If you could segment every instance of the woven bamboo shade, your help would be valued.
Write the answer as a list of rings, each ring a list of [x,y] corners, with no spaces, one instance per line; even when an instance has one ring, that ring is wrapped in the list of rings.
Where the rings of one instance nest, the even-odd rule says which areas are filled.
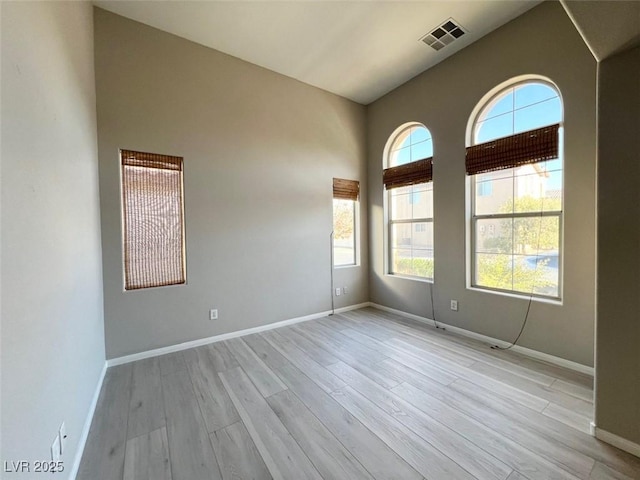
[[[472,175],[510,168],[558,158],[558,134],[559,124],[553,125],[529,131],[492,141],[469,147],[466,151],[466,171],[468,175]]]
[[[357,201],[359,197],[359,182],[354,180],[350,180],[337,178],[333,178],[333,198],[336,199],[350,200]]]
[[[422,183],[426,183],[432,181],[432,158],[415,161],[410,163],[388,168],[383,171],[383,182],[386,189],[392,189]]]
[[[184,245],[182,157],[177,157],[125,150],[121,150],[124,229],[124,272],[126,290],[181,284],[186,283]]]

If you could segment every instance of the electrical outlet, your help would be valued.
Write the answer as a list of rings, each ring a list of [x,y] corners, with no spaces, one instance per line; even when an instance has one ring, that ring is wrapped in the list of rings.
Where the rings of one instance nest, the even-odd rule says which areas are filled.
[[[65,446],[67,437],[66,431],[66,427],[65,422],[63,422],[59,429],[60,449],[60,455],[62,456],[64,453]]]
[[[335,289],[335,294],[336,296],[340,296],[341,294],[341,290],[339,287]]]
[[[216,309],[211,309],[210,312],[210,320],[217,320],[218,318],[218,310]]]
[[[343,287],[342,288],[342,293],[346,295],[347,293],[347,287],[345,286]]]
[[[51,447],[51,452],[52,462],[56,462],[60,461],[61,457],[60,449],[61,447],[60,441],[60,437],[61,436],[57,435]]]
[[[458,301],[456,300],[451,300],[450,307],[452,311],[458,311]]]

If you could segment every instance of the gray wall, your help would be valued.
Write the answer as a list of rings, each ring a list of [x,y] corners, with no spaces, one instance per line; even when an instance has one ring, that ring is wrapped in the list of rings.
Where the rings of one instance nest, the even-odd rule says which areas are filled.
[[[106,336],[107,358],[115,357],[324,311],[331,307],[329,235],[332,229],[332,177],[359,179],[366,203],[365,107],[240,60],[102,10],[95,9],[95,41]],[[118,148],[184,156],[185,173],[187,285],[123,292]],[[368,301],[366,208],[362,208],[360,247],[362,262],[359,267],[336,270],[336,286],[350,286],[348,295],[336,297],[336,307]],[[209,308],[219,308],[219,320],[213,322],[208,319]]]
[[[50,448],[61,423],[65,420],[69,439],[64,457],[66,472],[55,478],[67,478],[76,454],[81,433],[105,360],[104,345],[94,70],[92,9],[89,4],[77,2],[2,3],[2,73],[1,185],[2,268],[1,347],[2,461],[50,459]]]
[[[598,123],[598,269],[596,376],[596,426],[640,445],[640,204],[639,184],[640,172],[640,46],[632,50],[607,59],[599,65]]]
[[[565,106],[565,162],[564,285],[562,306],[535,301],[520,345],[587,365],[593,365],[595,273],[595,143],[596,63],[559,3],[545,2],[388,94],[368,107],[370,250],[370,295],[373,302],[431,318],[431,308],[428,283],[385,275],[383,268],[383,191],[382,184],[383,150],[388,138],[399,125],[409,121],[420,121],[430,129],[434,139],[434,208],[436,265],[434,291],[436,318],[445,323],[508,341],[515,338],[522,324],[527,307],[527,300],[466,289],[465,241],[467,207],[465,202],[466,180],[464,163],[467,122],[474,107],[487,92],[502,82],[519,75],[536,74],[550,78],[559,87]],[[459,312],[452,312],[448,306],[451,298],[459,301]]]

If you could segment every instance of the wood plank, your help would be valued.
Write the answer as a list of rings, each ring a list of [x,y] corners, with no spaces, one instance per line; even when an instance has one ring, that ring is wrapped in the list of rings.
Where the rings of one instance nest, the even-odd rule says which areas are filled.
[[[343,335],[341,331],[334,330],[315,322],[310,322],[305,326],[309,329],[321,335],[341,348],[346,349],[352,352],[356,352],[366,358],[368,362],[374,362],[376,363],[385,359],[385,356],[381,354],[378,350],[370,348],[357,342]]]
[[[132,371],[132,363],[109,368],[106,373],[96,407],[96,413],[93,418],[86,446],[82,458],[77,477],[78,480],[93,480],[97,478],[104,480],[121,480],[123,475],[127,430],[127,421],[131,389]]]
[[[387,372],[387,377],[391,378],[396,375],[388,365],[397,362],[407,366],[418,370],[424,374],[445,385],[455,381],[458,377],[434,365],[412,355],[408,354],[401,350],[365,336],[354,330],[347,329],[342,332],[347,335],[362,343],[366,343],[373,347],[377,345],[381,350],[389,359],[375,364],[373,368],[378,368],[381,366],[386,366]],[[356,362],[344,362],[352,366],[361,365]]]
[[[350,328],[354,325],[360,325],[366,322],[365,320],[361,320],[359,316],[355,316],[352,314],[357,314],[358,311],[362,311],[362,309],[352,311],[348,311],[337,313],[333,316],[336,318],[343,324],[347,324]]]
[[[263,362],[274,371],[281,366],[285,365],[289,362],[287,359],[259,334],[255,334],[251,335],[242,337],[242,338]]]
[[[392,391],[427,414],[435,417],[441,422],[465,437],[512,468],[522,473],[531,480],[565,480],[578,478],[570,473],[500,434],[485,426],[481,423],[408,383],[404,383],[396,387]]]
[[[551,403],[550,403],[548,407],[544,409],[542,413],[547,416],[555,419],[573,428],[585,433],[590,434],[590,424],[592,419],[561,406]]]
[[[277,479],[321,479],[320,475],[310,461],[256,388],[242,368],[235,368],[219,374],[248,431],[272,476]]]
[[[165,418],[159,362],[157,357],[142,360],[132,363],[132,372],[131,395],[129,404],[128,425],[128,435],[129,439],[157,430],[165,425]]]
[[[526,356],[510,350],[496,350],[488,349],[486,343],[448,331],[438,330],[431,326],[397,315],[372,308],[368,308],[348,313],[355,313],[367,317],[371,317],[381,322],[399,324],[410,329],[419,335],[431,334],[431,338],[446,339],[453,343],[467,347],[484,353],[492,357],[501,359],[514,365],[518,365],[531,370],[542,373],[550,377],[558,378],[568,382],[592,388],[593,384],[593,377],[588,375]]]
[[[189,375],[187,371],[182,371],[162,376],[162,382],[167,424],[167,432],[173,480],[181,480],[206,479],[217,480],[222,479],[211,444]]]
[[[422,355],[429,360],[420,359],[415,355],[407,351],[409,358],[395,358],[393,359],[412,369],[425,375],[432,370],[441,371],[472,382],[490,388],[506,398],[532,409],[541,412],[549,404],[548,400],[538,397],[531,393],[523,391],[515,387],[508,383],[503,382],[489,376],[466,367],[439,362],[435,357],[428,355]],[[430,372],[428,376],[433,376]]]
[[[332,397],[380,438],[417,471],[427,478],[439,479],[439,478],[472,480],[474,477],[445,455],[423,439],[382,411],[351,387],[345,387],[344,389],[333,392]]]
[[[279,335],[276,331],[261,334],[268,342],[294,365],[304,372],[312,380],[326,392],[329,393],[346,385],[341,380],[309,357],[301,350],[296,347],[291,341]]]
[[[184,351],[184,356],[197,400],[208,432],[211,433],[237,422],[240,418],[231,400],[218,375],[217,369],[210,354],[210,350],[204,346]]]
[[[337,344],[331,344],[332,340],[326,338],[314,331],[301,329],[301,327],[295,325],[289,328],[299,335],[306,339],[318,348],[322,348],[328,351],[337,359],[350,364],[359,364],[364,363],[375,364],[376,362],[369,360],[364,356],[360,355],[356,352],[351,352]]]
[[[593,404],[556,390],[536,384],[521,377],[501,369],[496,368],[483,362],[477,362],[468,368],[473,371],[525,392],[552,403],[555,403],[588,417],[593,418]]]
[[[392,358],[401,350],[393,346],[386,343],[389,338],[386,333],[379,335],[375,334],[375,329],[370,329],[348,328],[341,331],[342,334],[363,345],[376,350],[388,357]]]
[[[572,370],[567,368],[530,357],[512,350],[496,349],[489,349],[487,344],[474,339],[450,332],[446,332],[442,336],[459,345],[481,351],[493,358],[508,362],[513,365],[517,365],[542,374],[593,390],[593,376]]]
[[[456,409],[481,423],[495,432],[515,442],[552,463],[582,478],[587,477],[593,466],[595,460],[567,446],[516,422],[512,421],[497,411],[472,400],[455,390],[442,386],[436,382],[422,377],[415,377],[408,382],[414,386],[426,392],[432,397]]]
[[[342,365],[347,366],[366,376],[369,379],[386,389],[391,389],[404,381],[392,372],[388,372],[385,368],[380,366],[381,363],[371,366],[366,365],[348,366],[342,362],[338,362]],[[330,371],[334,371],[331,368],[327,367]]]
[[[546,386],[551,385],[557,378],[522,366],[517,364],[497,357],[488,352],[494,352],[485,344],[473,344],[474,349],[469,347],[472,345],[460,345],[452,340],[451,336],[443,334],[442,330],[424,331],[406,327],[401,330],[400,339],[415,346],[434,351],[443,357],[452,360],[457,356],[462,359],[461,365],[468,365],[474,361],[483,361],[492,365]],[[392,326],[395,322],[389,322]]]
[[[516,471],[513,471],[511,475],[509,476],[507,480],[528,480],[528,479]]]
[[[384,341],[390,338],[394,335],[395,331],[391,325],[388,324],[393,323],[387,320],[374,319],[368,316],[363,316],[356,311],[352,311],[350,312],[345,312],[339,315],[344,316],[345,322],[349,329],[355,330],[372,337],[380,341]]]
[[[422,479],[422,476],[411,467],[388,446],[307,377],[293,365],[280,368],[279,373],[290,389],[367,470],[377,480],[401,479],[405,480]]]
[[[371,357],[367,354],[355,348],[345,340],[337,339],[330,335],[325,331],[314,327],[312,322],[307,322],[304,329],[296,325],[291,328],[319,346],[328,350],[336,357],[346,363],[353,364],[366,364],[373,365],[382,359],[377,356]]]
[[[550,387],[551,389],[556,390],[581,399],[587,402],[592,403],[594,398],[593,391],[593,387],[587,387],[564,381],[565,380],[556,379]]]
[[[210,435],[218,463],[224,480],[252,479],[261,480],[267,480],[272,478],[265,464],[247,430],[242,422],[237,422],[229,426],[215,432]]]
[[[637,476],[633,477],[628,476],[614,470],[600,463],[596,463],[593,470],[589,476],[589,480],[631,480],[640,478],[640,470],[636,472]]]
[[[126,445],[126,449],[123,480],[171,480],[172,478],[169,458],[166,426],[156,430],[128,440]]]
[[[353,368],[343,363],[339,363],[329,367],[337,375],[378,407],[427,441],[458,464],[467,471],[479,479],[498,479],[503,480],[508,476],[512,469],[468,440],[424,413],[412,405],[391,392],[383,388]]]
[[[322,366],[330,365],[340,360],[325,349],[319,346],[292,328],[281,328],[276,330],[279,334],[295,343],[300,348],[310,357]]]
[[[346,322],[339,316],[334,314],[330,316],[321,318],[315,321],[321,324],[339,331],[347,327]]]
[[[229,350],[224,342],[216,342],[205,346],[213,366],[216,372],[222,372],[240,366],[236,359]]]
[[[640,478],[640,459],[587,435],[588,419],[579,408],[592,404],[592,377],[507,351],[489,350],[487,344],[377,310],[363,309],[276,330],[269,335],[277,348],[259,333],[243,338],[246,365],[265,365],[286,388],[265,399],[245,372],[247,380],[262,404],[280,426],[316,470],[317,478],[423,478],[399,453],[409,459],[424,474],[442,460],[433,458],[426,466],[425,455],[444,455],[475,478],[495,480],[528,480],[581,478],[594,480]],[[262,438],[257,433],[257,419],[247,428],[218,373],[243,368],[224,341],[110,369],[104,383],[109,384],[112,372],[129,369],[129,378],[111,384],[108,403],[102,391],[77,479],[129,480],[135,477],[165,478],[176,467],[173,477],[201,479],[199,463],[205,455],[188,453],[204,445],[210,462],[225,459],[230,467],[214,477],[272,477],[256,442],[250,452],[254,436],[270,447],[282,443],[267,425]],[[222,401],[232,413],[220,421],[212,406]],[[294,478],[280,470],[281,466],[271,458],[276,478]],[[188,463],[189,454],[198,466],[174,466],[173,457]],[[186,412],[171,425],[168,419],[178,407]],[[187,377],[179,386],[164,385],[177,376]],[[328,392],[341,398],[356,415],[345,409]],[[365,422],[393,446],[396,451],[362,423]],[[174,397],[173,406],[163,405],[168,396]],[[290,451],[285,445],[280,451],[283,457]],[[206,478],[214,469],[202,468]],[[253,472],[242,470],[261,463]],[[440,472],[435,476],[449,478]]]
[[[386,341],[392,345],[397,345],[397,341],[401,344],[403,349],[414,353],[421,356],[428,352],[431,355],[435,355],[441,359],[445,360],[449,363],[453,363],[465,367],[471,365],[477,361],[466,354],[462,355],[458,353],[442,347],[436,343],[427,341],[407,335],[400,336],[395,335]]]
[[[285,385],[278,377],[256,354],[240,337],[226,341],[225,343],[240,365],[252,381],[263,396],[266,397],[286,389]],[[227,371],[236,370],[232,369]]]
[[[468,399],[499,411],[513,421],[524,425],[532,431],[536,431],[581,452],[598,461],[630,475],[640,471],[640,459],[598,440],[593,437],[568,426],[539,412],[536,412],[501,397],[494,392],[465,380],[457,380],[448,387],[463,393]]]
[[[164,375],[184,371],[187,369],[185,361],[184,362],[183,352],[175,352],[156,357],[159,365],[161,374]]]
[[[267,401],[278,417],[301,447],[320,473],[326,479],[373,479],[360,463],[352,455],[329,431],[289,389],[269,397]]]

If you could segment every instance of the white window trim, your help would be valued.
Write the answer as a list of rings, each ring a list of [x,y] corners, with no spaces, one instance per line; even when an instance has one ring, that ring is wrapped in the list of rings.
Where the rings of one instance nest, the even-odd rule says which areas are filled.
[[[474,285],[476,267],[475,260],[475,225],[479,218],[496,218],[496,215],[474,215],[475,209],[475,175],[466,175],[465,198],[466,205],[465,214],[466,227],[465,244],[466,289],[477,292],[494,294],[507,297],[537,301],[554,305],[562,305],[564,296],[564,227],[565,163],[564,140],[564,102],[561,91],[553,81],[546,77],[528,74],[515,77],[496,86],[487,92],[475,106],[469,118],[466,131],[466,147],[475,145],[474,130],[479,117],[488,105],[500,96],[504,90],[526,83],[543,83],[554,89],[560,99],[562,110],[562,118],[559,129],[559,157],[562,161],[562,194],[561,201],[562,209],[558,212],[543,212],[542,217],[549,213],[559,217],[558,283],[558,297],[494,288]],[[539,217],[540,213],[533,215],[524,212],[524,217]],[[505,218],[515,218],[518,214],[507,214]]]
[[[361,249],[359,244],[360,240],[360,199],[356,200],[353,200],[354,204],[354,263],[338,265],[335,264],[335,254],[334,247],[335,239],[332,235],[332,254],[333,258],[332,263],[333,263],[332,267],[336,270],[353,268],[361,266],[361,257],[360,253]],[[332,202],[332,228],[333,226],[333,200]]]
[[[435,273],[434,268],[434,278],[430,278],[410,275],[391,272],[391,264],[392,248],[390,243],[391,231],[393,223],[423,223],[427,222],[434,223],[434,215],[427,219],[394,221],[390,220],[390,198],[391,192],[386,189],[383,184],[383,272],[384,276],[428,283],[434,283]],[[388,168],[391,149],[400,133],[415,126],[427,128],[422,122],[412,121],[403,124],[396,128],[388,138],[383,153],[383,168]],[[434,246],[434,262],[435,260],[435,244]]]

